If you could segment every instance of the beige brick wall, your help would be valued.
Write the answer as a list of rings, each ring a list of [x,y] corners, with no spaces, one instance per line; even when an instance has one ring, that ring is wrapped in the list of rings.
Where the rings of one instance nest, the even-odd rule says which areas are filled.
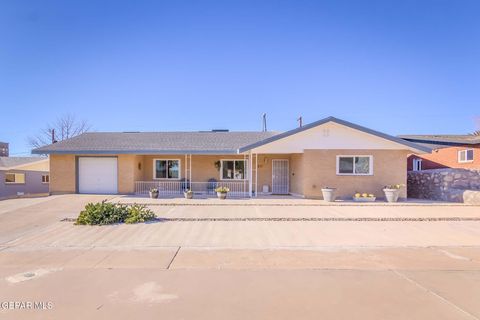
[[[303,158],[305,175],[303,180],[305,196],[311,198],[321,198],[321,188],[324,186],[337,187],[337,196],[342,197],[350,197],[357,191],[361,192],[372,193],[379,197],[383,197],[383,186],[390,184],[394,184],[401,183],[406,184],[407,176],[406,160],[408,152],[400,150],[305,150]],[[343,176],[336,175],[336,155],[373,155],[373,175],[369,176]],[[404,187],[401,192],[401,197],[406,197],[406,190]]]
[[[50,155],[50,193],[54,194],[69,193],[76,193],[76,155]],[[143,156],[133,155],[118,155],[118,192],[123,194],[134,193],[134,181],[142,180],[143,176]]]
[[[304,182],[304,173],[303,154],[292,154],[290,158],[290,192],[297,195],[303,195],[304,187],[303,180]]]
[[[50,155],[50,181],[49,186],[51,194],[75,193],[76,189],[76,182],[75,178],[76,174],[75,159],[75,155]]]
[[[406,183],[407,175],[406,160],[408,152],[399,150],[306,150],[304,154],[278,155],[258,155],[258,186],[260,192],[263,185],[268,185],[271,192],[272,164],[272,159],[288,159],[290,163],[290,192],[297,194],[301,194],[311,198],[321,198],[321,187],[326,185],[338,188],[338,197],[350,197],[355,191],[371,193],[383,197],[382,187],[387,184]],[[118,155],[118,193],[134,193],[135,181],[153,181],[153,159],[179,159],[181,163],[181,178],[185,177],[185,155],[158,156],[146,155]],[[76,178],[75,155],[50,155],[50,190],[51,194],[60,193],[74,193],[76,189]],[[348,155],[373,155],[373,176],[336,176],[336,155]],[[214,166],[215,161],[222,159],[243,159],[243,156],[235,155],[216,156],[198,155],[192,155],[192,182],[205,182],[212,177],[220,181],[220,173]],[[406,189],[400,194],[403,198],[406,194]]]
[[[118,192],[121,194],[130,194],[135,192],[135,181],[141,176],[142,170],[138,168],[138,164],[141,163],[141,156],[133,155],[118,155]]]

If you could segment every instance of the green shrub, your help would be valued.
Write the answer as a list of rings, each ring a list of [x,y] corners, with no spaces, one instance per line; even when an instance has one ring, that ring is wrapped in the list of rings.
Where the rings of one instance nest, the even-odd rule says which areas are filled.
[[[156,218],[156,217],[153,211],[149,209],[147,209],[145,205],[133,204],[127,208],[128,212],[128,215],[126,219],[125,218],[125,223],[131,224],[132,223],[136,223],[150,221]]]
[[[85,207],[85,209],[80,212],[75,224],[82,225],[102,225],[126,222],[127,223],[132,223],[143,222],[155,219],[155,214],[145,206],[136,204],[132,205],[124,205],[116,203],[110,203],[105,200],[99,203],[88,203]]]

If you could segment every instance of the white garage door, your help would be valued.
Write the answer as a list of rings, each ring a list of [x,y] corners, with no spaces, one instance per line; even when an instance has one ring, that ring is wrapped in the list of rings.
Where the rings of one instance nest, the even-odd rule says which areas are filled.
[[[117,185],[117,158],[109,157],[80,157],[78,160],[78,183],[79,193],[111,194],[115,194],[118,192]]]

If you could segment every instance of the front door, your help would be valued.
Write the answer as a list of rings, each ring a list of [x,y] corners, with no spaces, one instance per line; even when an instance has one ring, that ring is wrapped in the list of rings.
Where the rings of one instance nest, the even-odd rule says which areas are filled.
[[[272,162],[272,194],[289,194],[289,160],[285,159],[273,159]]]

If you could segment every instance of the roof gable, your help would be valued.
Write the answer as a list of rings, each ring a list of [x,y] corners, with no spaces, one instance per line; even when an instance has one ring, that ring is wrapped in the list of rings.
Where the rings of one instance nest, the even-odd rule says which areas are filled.
[[[414,152],[430,152],[430,149],[405,140],[342,120],[333,117],[329,117],[272,137],[259,142],[240,148],[238,152],[244,152],[249,151],[261,153],[299,153],[306,149],[403,149],[410,150]]]

